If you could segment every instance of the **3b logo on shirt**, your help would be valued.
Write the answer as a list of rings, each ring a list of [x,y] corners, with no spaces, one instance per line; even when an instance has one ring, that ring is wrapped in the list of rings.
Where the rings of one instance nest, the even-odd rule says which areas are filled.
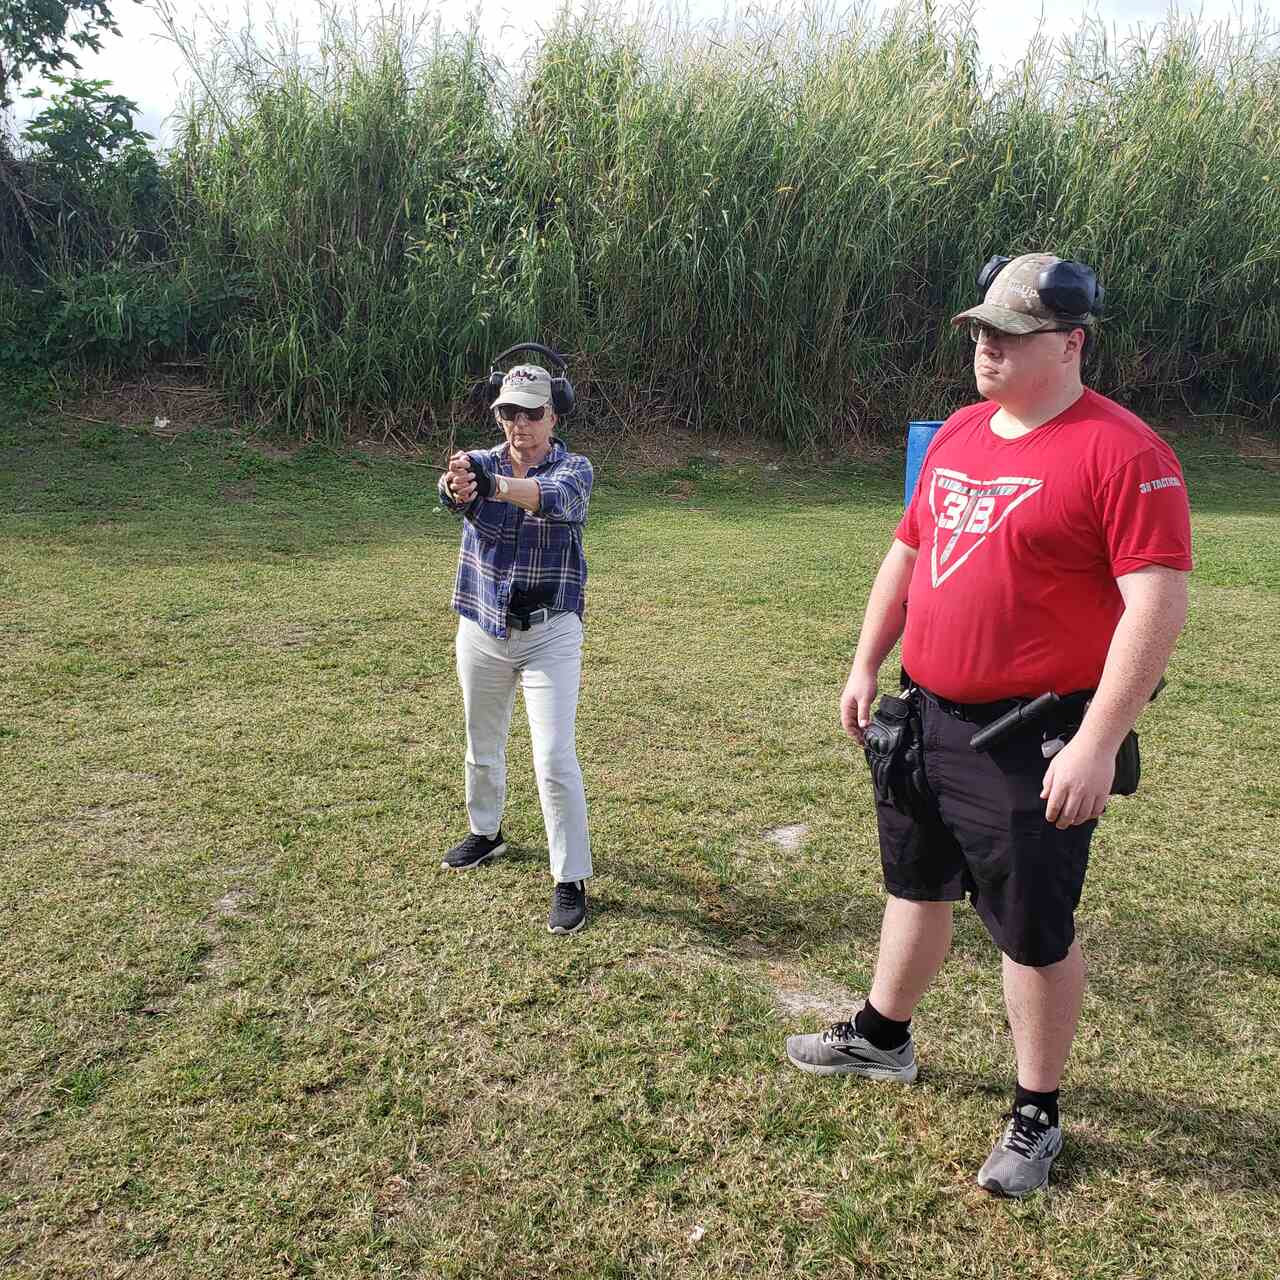
[[[1016,508],[1041,489],[1044,482],[1036,478],[1007,476],[978,480],[953,469],[934,467],[929,488],[929,504],[936,526],[931,555],[932,582],[936,589],[959,569]]]

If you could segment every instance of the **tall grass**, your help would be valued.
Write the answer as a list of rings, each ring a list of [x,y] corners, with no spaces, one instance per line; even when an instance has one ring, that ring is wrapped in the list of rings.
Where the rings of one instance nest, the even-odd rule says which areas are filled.
[[[248,39],[210,47],[174,164],[183,201],[173,259],[188,279],[235,290],[244,304],[213,341],[212,366],[249,407],[299,433],[338,434],[355,419],[426,427],[446,413],[496,349],[534,335],[575,352],[598,404],[645,399],[708,427],[772,431],[795,443],[834,438],[915,416],[939,415],[969,395],[968,350],[946,319],[971,301],[975,268],[992,253],[1047,248],[1097,265],[1111,304],[1092,381],[1147,408],[1181,404],[1274,417],[1280,347],[1280,46],[1259,27],[1226,30],[1179,16],[1117,46],[1094,24],[1058,45],[1038,41],[1011,75],[986,75],[968,9],[906,3],[885,18],[823,9],[756,19],[729,32],[694,29],[676,19],[628,22],[604,12],[566,10],[524,68],[504,68],[475,35],[431,31],[399,9],[357,32],[332,17],[319,55],[305,59],[288,40]]]

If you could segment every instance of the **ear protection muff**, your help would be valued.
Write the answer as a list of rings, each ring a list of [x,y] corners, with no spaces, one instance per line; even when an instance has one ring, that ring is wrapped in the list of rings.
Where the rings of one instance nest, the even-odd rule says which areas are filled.
[[[1013,259],[1009,256],[996,255],[989,259],[979,271],[976,280],[980,302],[984,299],[987,291],[998,274]]]
[[[515,352],[536,351],[553,363],[557,372],[551,379],[551,402],[557,417],[563,418],[572,413],[576,404],[576,392],[566,375],[567,363],[563,356],[548,347],[536,342],[525,342],[512,346],[495,357],[488,378],[477,385],[476,394],[487,406],[491,406],[500,393],[505,373],[497,366]]]
[[[1038,277],[1036,287],[1041,298],[1049,308],[1065,318],[1103,315],[1105,292],[1092,268],[1085,263],[1073,260],[1060,260],[1043,269]],[[1013,258],[997,255],[988,260],[977,274],[977,283],[980,301],[1000,273]]]

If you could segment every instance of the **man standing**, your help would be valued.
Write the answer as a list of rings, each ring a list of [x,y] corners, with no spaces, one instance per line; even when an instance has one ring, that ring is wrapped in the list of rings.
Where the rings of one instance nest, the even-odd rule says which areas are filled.
[[[953,413],[931,443],[917,489],[874,582],[840,708],[843,727],[860,744],[870,721],[880,665],[901,635],[904,672],[917,689],[924,776],[933,795],[909,817],[878,795],[877,814],[887,901],[872,989],[853,1021],[787,1040],[788,1057],[801,1070],[910,1082],[918,1073],[909,1020],[951,946],[953,903],[968,895],[1002,954],[1004,992],[1017,1063],[1014,1098],[1004,1131],[978,1176],[979,1185],[996,1194],[1020,1197],[1044,1185],[1062,1144],[1057,1095],[1081,1008],[1086,967],[1073,929],[1093,830],[1112,790],[1118,751],[1155,689],[1186,619],[1190,540],[1188,504],[1178,461],[1158,436],[1134,415],[1081,383],[1081,359],[1101,306],[1101,291],[1091,269],[1044,253],[988,263],[984,302],[953,318],[975,339],[975,381],[984,401]],[[969,738],[1014,707],[1051,690],[1075,713],[1018,731],[986,752],[972,749]]]
[[[481,865],[506,849],[500,825],[506,797],[506,749],[517,683],[523,688],[554,886],[547,928],[558,935],[576,932],[586,920],[586,881],[592,874],[584,785],[576,751],[575,726],[579,691],[587,569],[581,541],[593,482],[591,462],[569,451],[553,434],[557,422],[550,374],[541,366],[520,365],[507,372],[492,408],[507,440],[493,450],[454,453],[438,486],[442,502],[465,520],[452,607],[460,616],[455,650],[466,716],[466,800],[471,833],[443,857],[442,869],[465,870]]]

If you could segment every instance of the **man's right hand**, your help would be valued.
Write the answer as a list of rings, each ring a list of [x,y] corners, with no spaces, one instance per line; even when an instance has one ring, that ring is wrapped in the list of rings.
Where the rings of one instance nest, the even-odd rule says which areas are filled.
[[[877,673],[860,671],[856,668],[850,672],[840,699],[840,712],[841,722],[847,734],[859,745],[863,745],[865,731],[869,723],[873,704],[877,693]]]

